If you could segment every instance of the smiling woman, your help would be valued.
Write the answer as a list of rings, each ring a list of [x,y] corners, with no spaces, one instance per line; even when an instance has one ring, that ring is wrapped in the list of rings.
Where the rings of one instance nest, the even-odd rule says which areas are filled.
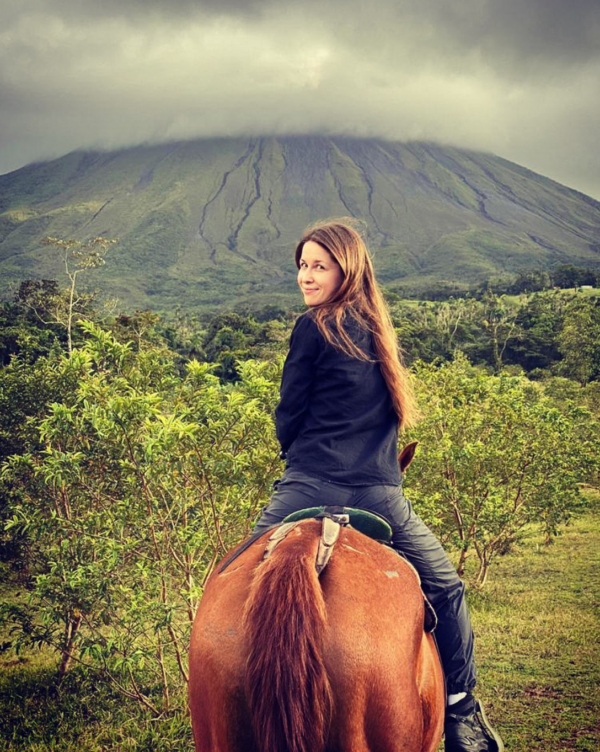
[[[343,279],[343,273],[339,264],[325,248],[313,241],[307,241],[303,246],[299,262],[298,283],[303,294],[306,305],[313,306],[325,303],[332,299],[341,286]]]

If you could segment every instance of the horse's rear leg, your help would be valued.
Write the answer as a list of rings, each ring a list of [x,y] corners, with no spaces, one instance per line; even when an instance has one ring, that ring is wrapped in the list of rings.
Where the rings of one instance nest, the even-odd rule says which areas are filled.
[[[223,723],[226,713],[218,713],[217,709],[208,699],[205,692],[200,693],[196,692],[190,696],[190,705],[195,746],[195,752],[237,752],[229,742],[227,730]]]
[[[445,693],[444,678],[433,635],[425,633],[423,636],[418,671],[419,691],[423,709],[424,735],[422,752],[436,752],[443,732],[445,706]]]
[[[231,654],[215,652],[211,649],[202,650],[197,642],[197,649],[192,652],[189,691],[189,702],[196,752],[258,752],[255,744],[243,686],[241,670],[236,661],[231,661]]]
[[[232,709],[231,705],[218,708],[213,705],[203,704],[203,708],[199,708],[197,703],[192,714],[195,746],[195,752],[259,752],[255,744],[250,722],[245,709]]]
[[[422,706],[416,687],[401,686],[401,682],[386,682],[386,686],[374,688],[370,681],[361,685],[360,679],[355,686],[342,694],[338,694],[338,699],[342,699],[341,706],[336,707],[335,729],[334,733],[335,741],[331,746],[331,751],[340,752],[422,752],[424,735]]]

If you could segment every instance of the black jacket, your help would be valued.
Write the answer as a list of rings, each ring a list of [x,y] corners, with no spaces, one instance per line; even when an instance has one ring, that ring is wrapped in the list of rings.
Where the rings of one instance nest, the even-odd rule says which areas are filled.
[[[347,355],[326,341],[320,332],[309,311],[298,318],[291,336],[289,352],[284,365],[280,394],[281,399],[275,413],[277,435],[288,466],[318,478],[348,485],[398,484],[401,478],[397,458],[398,420],[378,363],[361,360]],[[357,346],[375,360],[371,333],[361,328],[351,319],[344,327]]]

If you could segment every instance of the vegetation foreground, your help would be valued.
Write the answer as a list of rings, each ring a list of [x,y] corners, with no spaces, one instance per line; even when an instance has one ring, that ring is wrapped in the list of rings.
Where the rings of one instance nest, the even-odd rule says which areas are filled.
[[[291,315],[271,308],[256,316],[231,312],[201,323],[179,313],[169,323],[148,311],[110,319],[95,314],[92,297],[76,295],[77,273],[102,264],[102,238],[87,245],[64,243],[71,285],[64,295],[54,281],[24,282],[15,303],[4,306],[0,328],[0,582],[0,750],[192,750],[190,726],[186,713],[187,653],[191,623],[207,577],[228,548],[247,535],[281,468],[272,420]],[[468,584],[477,634],[482,694],[510,749],[597,750],[597,625],[592,611],[598,599],[598,546],[597,497],[580,491],[600,487],[600,298],[577,292],[547,291],[513,301],[486,290],[480,298],[429,303],[391,299],[392,313],[407,352],[424,416],[405,439],[419,442],[418,456],[405,477],[407,493],[419,513],[456,557],[457,568]]]
[[[510,752],[548,749],[557,752],[596,752],[600,746],[600,626],[597,613],[600,600],[600,519],[597,514],[588,514],[573,521],[551,547],[544,545],[541,533],[529,527],[517,550],[494,561],[494,579],[485,591],[469,593],[471,610],[477,637],[481,692],[492,719],[500,728]],[[191,751],[193,747],[189,722],[184,713],[176,712],[153,720],[139,705],[95,683],[93,675],[76,668],[58,681],[55,660],[48,653],[28,650],[18,659],[7,650],[0,659],[0,749],[4,752],[40,752],[44,750],[91,752],[142,752],[146,750]]]

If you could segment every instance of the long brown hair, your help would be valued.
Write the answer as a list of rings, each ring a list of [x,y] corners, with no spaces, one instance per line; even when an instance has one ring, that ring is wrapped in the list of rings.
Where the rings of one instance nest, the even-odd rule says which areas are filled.
[[[376,281],[371,258],[356,221],[350,218],[320,221],[306,229],[297,246],[295,254],[296,265],[299,269],[304,243],[314,241],[324,248],[339,265],[343,274],[343,281],[333,297],[310,310],[319,329],[327,341],[350,356],[365,360],[370,358],[351,340],[342,324],[347,316],[354,318],[362,327],[372,332],[375,351],[396,412],[399,418],[400,428],[408,428],[417,421],[418,411],[411,387],[409,374],[403,363],[401,352],[386,303]]]

